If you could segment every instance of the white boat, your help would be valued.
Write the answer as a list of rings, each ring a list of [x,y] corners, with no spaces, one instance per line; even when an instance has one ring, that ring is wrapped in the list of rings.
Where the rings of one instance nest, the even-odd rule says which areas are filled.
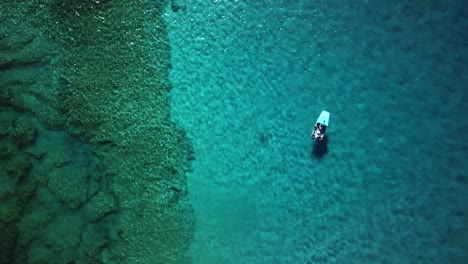
[[[313,140],[315,139],[322,140],[325,134],[325,132],[328,126],[329,122],[330,113],[326,111],[322,111],[315,124],[311,135],[311,139]]]

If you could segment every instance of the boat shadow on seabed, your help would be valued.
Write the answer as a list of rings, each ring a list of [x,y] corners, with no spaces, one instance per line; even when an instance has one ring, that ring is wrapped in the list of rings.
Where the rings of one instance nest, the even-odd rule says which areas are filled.
[[[324,157],[323,156],[327,154],[329,150],[328,149],[328,145],[329,137],[326,135],[325,135],[322,140],[313,141],[313,147],[311,151],[311,158],[319,159],[319,160]]]

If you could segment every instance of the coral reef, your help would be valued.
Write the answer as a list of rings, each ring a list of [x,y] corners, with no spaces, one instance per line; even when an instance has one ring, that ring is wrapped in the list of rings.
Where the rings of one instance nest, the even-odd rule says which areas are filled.
[[[0,234],[0,263],[190,263],[185,253],[191,241],[194,225],[193,213],[186,197],[186,181],[184,173],[189,169],[193,152],[183,130],[171,123],[169,97],[169,46],[161,14],[167,1],[84,1],[52,0],[39,4],[35,1],[5,1],[0,4],[0,101]]]
[[[174,195],[174,186],[182,190],[186,188],[183,173],[188,167],[187,159],[191,152],[183,133],[170,120],[169,99],[167,93],[170,87],[168,80],[169,58],[169,48],[161,15],[165,2],[138,1],[131,5],[124,1],[115,1],[103,3],[71,4],[67,1],[56,1],[52,9],[55,19],[62,21],[57,30],[59,37],[67,48],[60,77],[61,89],[59,96],[61,109],[84,138],[93,143],[108,144],[115,146],[101,159],[107,159],[106,164],[112,164],[108,170],[114,175],[110,186],[119,205],[119,219],[118,232],[123,238],[117,245],[108,249],[109,258],[124,259],[128,262],[157,261],[168,263],[178,259],[190,241],[192,224],[190,219],[183,216],[190,215],[190,209],[183,201],[183,195]],[[169,243],[172,236],[178,241],[165,248],[161,246],[161,239]]]
[[[24,117],[26,116],[21,116],[14,120],[11,133],[11,136],[13,140],[18,146],[23,147],[31,144],[35,141],[37,134],[37,130],[32,123],[34,121],[29,118]]]

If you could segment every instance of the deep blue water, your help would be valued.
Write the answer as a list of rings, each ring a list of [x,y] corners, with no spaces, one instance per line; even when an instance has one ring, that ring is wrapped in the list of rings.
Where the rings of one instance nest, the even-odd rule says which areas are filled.
[[[190,254],[196,263],[465,263],[468,259],[467,165],[465,161],[468,153],[467,83],[468,7],[463,1],[188,1],[178,1],[183,9],[165,14],[169,32],[173,68],[171,72],[173,120],[186,129],[195,149],[194,171],[189,176],[189,195],[197,216],[197,228]],[[326,144],[319,145],[308,138],[314,122],[323,109],[331,112]]]

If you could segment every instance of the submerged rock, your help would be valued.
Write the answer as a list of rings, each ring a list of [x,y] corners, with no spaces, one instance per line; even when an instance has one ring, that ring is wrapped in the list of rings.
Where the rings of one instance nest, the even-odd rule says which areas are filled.
[[[0,166],[2,170],[6,176],[14,178],[18,180],[21,178],[26,176],[32,167],[32,163],[29,157],[10,144],[6,143],[8,144],[2,145],[1,149],[5,150],[4,156],[2,154],[3,159],[0,160]]]
[[[50,171],[48,175],[48,182],[47,186],[50,191],[54,194],[57,199],[65,204],[68,208],[73,209],[78,208],[86,199],[87,184],[86,177],[86,173],[84,170],[74,166],[64,166],[66,167],[57,168]]]
[[[34,121],[31,117],[21,116],[13,122],[13,125],[10,132],[12,138],[18,147],[25,147],[25,146],[33,144],[37,136],[37,128],[33,125]]]
[[[91,222],[97,222],[110,213],[117,211],[117,204],[113,196],[108,193],[104,191],[100,191],[98,194],[91,198],[91,199],[84,207],[85,215],[89,218]]]

